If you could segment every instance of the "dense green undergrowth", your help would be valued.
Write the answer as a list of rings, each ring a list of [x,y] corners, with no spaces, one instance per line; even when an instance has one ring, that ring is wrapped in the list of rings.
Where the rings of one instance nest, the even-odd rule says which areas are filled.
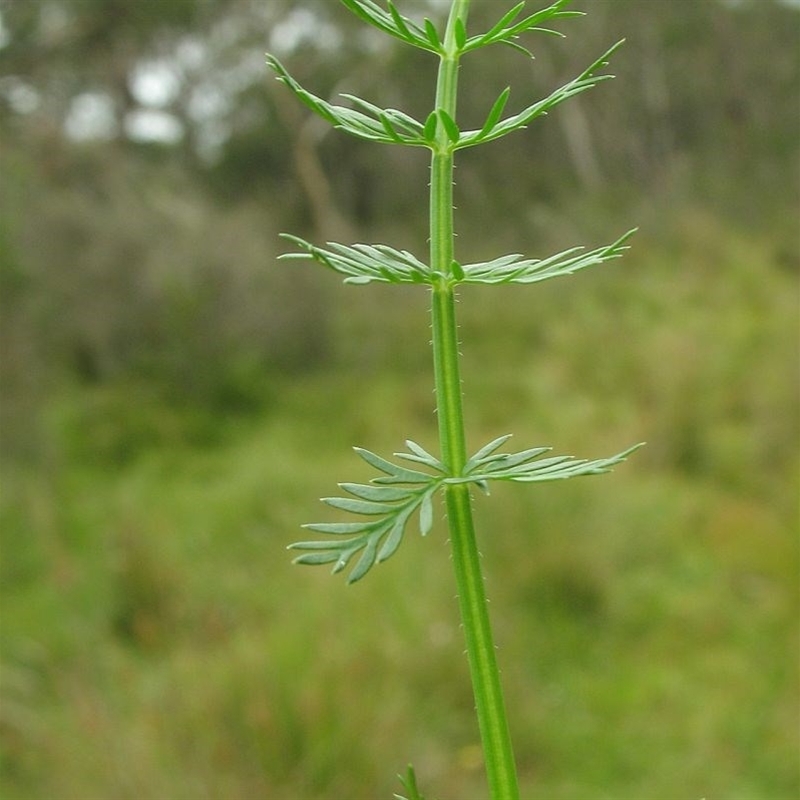
[[[449,568],[440,512],[434,526],[431,558],[413,558],[414,536],[378,576],[345,592],[324,573],[292,569],[284,549],[316,505],[307,498],[331,494],[331,474],[354,474],[350,442],[392,450],[380,420],[389,415],[426,445],[436,441],[425,349],[414,344],[427,321],[424,295],[376,295],[368,302],[332,280],[327,291],[347,298],[331,325],[331,366],[288,377],[272,373],[246,410],[210,413],[172,406],[146,385],[108,384],[59,391],[44,404],[36,459],[4,466],[2,494],[2,676],[0,710],[2,793],[7,800],[138,798],[375,799],[397,788],[385,766],[412,760],[432,797],[472,798],[482,779],[455,601],[438,573]],[[471,341],[464,364],[475,444],[514,429],[520,441],[548,443],[557,432],[565,448],[600,454],[615,442],[648,440],[637,470],[618,470],[613,494],[590,480],[514,495],[502,486],[477,504],[478,523],[504,535],[483,540],[491,595],[505,612],[497,621],[524,795],[564,800],[789,799],[798,796],[796,615],[798,611],[796,277],[772,240],[739,234],[700,212],[675,219],[664,241],[641,235],[632,264],[585,277],[579,290],[554,284],[532,296],[495,290],[463,304],[462,334]],[[399,760],[393,742],[412,743]],[[381,314],[380,337],[369,316]]]

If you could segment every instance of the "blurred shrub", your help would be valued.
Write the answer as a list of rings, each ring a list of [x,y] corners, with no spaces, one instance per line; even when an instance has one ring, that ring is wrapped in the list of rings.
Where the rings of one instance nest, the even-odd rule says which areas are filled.
[[[114,149],[93,150],[66,153],[52,175],[32,155],[13,150],[0,198],[9,212],[0,226],[0,277],[4,290],[3,388],[6,395],[6,445],[19,452],[36,429],[29,416],[44,393],[56,391],[64,382],[100,388],[88,395],[81,415],[91,418],[93,428],[84,445],[123,458],[137,439],[172,438],[179,427],[192,439],[215,439],[211,416],[250,413],[269,403],[269,374],[307,369],[325,360],[327,319],[320,282],[307,283],[305,272],[274,268],[279,211],[259,207],[255,200],[221,211],[183,173],[148,159],[117,159]],[[13,435],[25,419],[26,436]]]

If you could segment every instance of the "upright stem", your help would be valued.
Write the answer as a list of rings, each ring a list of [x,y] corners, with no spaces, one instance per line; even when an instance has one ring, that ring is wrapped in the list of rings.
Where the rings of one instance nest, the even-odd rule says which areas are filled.
[[[460,609],[489,786],[492,800],[518,800],[519,794],[513,753],[508,728],[473,521],[470,494],[466,483],[446,486],[445,499]],[[450,278],[454,253],[453,205],[453,151],[443,126],[439,125],[436,147],[432,155],[430,201],[430,247],[431,269],[441,276],[432,289],[432,339],[441,455],[450,476],[461,476],[467,458],[462,405],[454,290]],[[459,55],[455,40],[455,23],[459,18],[465,26],[470,0],[453,0],[448,21],[437,81],[436,108],[445,110],[455,121]]]

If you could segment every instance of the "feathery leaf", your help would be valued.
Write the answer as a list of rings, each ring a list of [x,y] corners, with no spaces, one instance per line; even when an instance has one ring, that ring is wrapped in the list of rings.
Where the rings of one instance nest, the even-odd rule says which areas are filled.
[[[611,244],[586,252],[580,247],[574,247],[544,259],[528,259],[519,254],[512,254],[485,262],[463,265],[464,283],[481,283],[490,284],[513,283],[529,284],[568,274],[621,257],[628,248],[627,242],[637,230],[633,228]]]
[[[281,236],[297,245],[303,252],[282,254],[279,259],[311,259],[336,272],[345,276],[345,283],[364,284],[372,282],[397,283],[421,283],[428,282],[430,278],[430,271],[427,265],[406,250],[397,250],[386,245],[355,244],[351,246],[328,242],[328,249],[319,247],[291,234],[281,234]]]
[[[341,483],[340,487],[353,497],[329,497],[322,500],[329,507],[366,518],[359,521],[308,523],[303,528],[338,538],[321,541],[304,541],[290,545],[290,549],[308,551],[295,558],[294,563],[308,565],[333,564],[333,573],[342,571],[357,554],[358,558],[348,577],[348,583],[353,583],[365,575],[373,565],[389,558],[399,547],[409,520],[415,512],[419,512],[419,529],[423,536],[430,532],[433,522],[433,496],[445,480],[444,475],[434,475],[403,467],[362,448],[354,448],[360,457],[384,474],[371,480],[370,484]],[[442,473],[441,462],[419,445],[409,440],[407,444],[411,452],[394,454],[399,457],[423,463]]]
[[[544,459],[539,456],[552,449],[548,447],[532,448],[512,454],[495,454],[496,449],[510,437],[504,436],[491,442],[475,454],[467,463],[463,477],[445,479],[445,484],[468,483],[485,483],[491,480],[508,480],[518,482],[536,482],[570,478],[585,475],[601,474],[609,471],[641,446],[641,443],[611,457],[592,460],[575,458],[571,456],[556,456]]]
[[[536,31],[563,36],[559,32],[540,27],[540,23],[550,20],[569,18],[584,15],[578,11],[566,11],[562,10],[571,0],[558,0],[550,6],[532,14],[519,21],[513,22],[521,13],[525,4],[524,0],[511,9],[486,33],[468,38],[461,50],[467,52],[496,43],[507,44],[518,48],[529,55],[531,54],[525,49],[511,40],[525,32]]]
[[[266,62],[277,73],[277,79],[286,85],[305,105],[332,125],[357,137],[375,142],[430,147],[423,135],[423,125],[408,115],[393,109],[383,109],[351,95],[344,95],[363,110],[359,110],[332,104],[302,87],[290,74],[276,57],[267,53]]]
[[[610,48],[577,77],[554,91],[543,99],[529,106],[522,111],[503,120],[497,121],[487,129],[486,125],[480,130],[462,132],[459,140],[455,147],[460,149],[496,139],[516,130],[524,128],[534,119],[544,114],[567,99],[613,77],[609,75],[594,75],[599,70],[606,66],[611,55],[624,43],[623,39]]]
[[[367,23],[386,33],[407,43],[429,51],[434,51],[423,29],[410,20],[399,13],[391,0],[387,0],[388,13],[372,0],[340,0],[352,13]]]

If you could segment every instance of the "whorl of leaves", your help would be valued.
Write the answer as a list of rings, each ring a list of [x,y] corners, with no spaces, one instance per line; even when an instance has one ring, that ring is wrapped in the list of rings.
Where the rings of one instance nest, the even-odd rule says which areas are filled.
[[[289,548],[310,551],[295,558],[295,563],[310,565],[334,563],[333,574],[342,571],[356,554],[361,554],[348,577],[348,583],[352,583],[363,577],[375,563],[380,563],[395,553],[401,542],[408,522],[415,512],[419,511],[419,531],[424,536],[430,531],[433,521],[432,497],[445,477],[443,464],[413,441],[406,441],[409,453],[395,453],[397,457],[422,464],[434,470],[433,474],[395,464],[365,449],[353,448],[360,457],[383,474],[371,480],[369,484],[343,483],[339,485],[351,497],[330,497],[321,499],[326,505],[365,518],[354,522],[307,523],[303,528],[339,537],[322,541],[306,541],[293,544]]]
[[[488,284],[513,283],[528,284],[566,275],[622,256],[628,248],[627,241],[635,233],[634,228],[609,245],[587,251],[580,247],[574,247],[544,259],[529,259],[520,254],[506,255],[490,261],[463,265],[453,262],[447,275],[435,271],[408,251],[395,249],[383,244],[355,244],[350,246],[329,242],[325,248],[314,245],[296,236],[283,233],[282,237],[294,243],[302,252],[282,254],[280,259],[311,259],[344,276],[344,283],[367,284],[372,282],[425,284],[434,285],[442,281],[455,285],[459,283]]]
[[[500,480],[530,483],[607,473],[641,445],[637,445],[611,457],[592,460],[563,456],[540,457],[551,451],[550,447],[537,447],[514,453],[498,453],[499,448],[510,439],[510,434],[499,437],[477,451],[466,463],[461,475],[450,476],[441,461],[411,440],[406,441],[409,452],[394,453],[395,457],[428,467],[426,472],[393,463],[365,449],[354,448],[359,456],[382,474],[366,484],[344,483],[338,485],[350,496],[327,497],[322,500],[327,506],[364,518],[356,521],[326,522],[305,524],[304,528],[335,537],[324,540],[303,541],[290,545],[290,549],[307,551],[295,559],[293,563],[309,565],[333,564],[333,574],[344,570],[356,555],[360,554],[346,581],[351,584],[363,577],[375,564],[383,562],[395,553],[401,543],[410,518],[417,512],[420,533],[425,537],[433,526],[433,496],[443,486],[468,483],[475,484],[488,495],[488,481]]]

